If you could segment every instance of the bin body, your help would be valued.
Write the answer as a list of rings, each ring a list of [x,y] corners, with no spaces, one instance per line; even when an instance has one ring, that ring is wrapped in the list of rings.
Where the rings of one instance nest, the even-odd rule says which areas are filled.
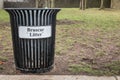
[[[56,22],[56,18],[57,12],[61,9],[21,9],[13,8],[15,9],[9,8],[8,8],[5,10],[9,13],[10,17],[12,34],[13,46],[14,54],[16,69],[27,72],[45,72],[49,71],[53,68],[54,60],[55,36]]]

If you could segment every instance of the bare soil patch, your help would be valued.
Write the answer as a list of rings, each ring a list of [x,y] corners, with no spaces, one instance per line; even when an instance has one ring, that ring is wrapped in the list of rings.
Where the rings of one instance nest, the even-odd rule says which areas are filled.
[[[63,20],[57,20],[57,25],[67,25],[78,24],[83,23],[81,24],[86,23],[84,21],[80,21],[74,20],[75,21],[71,20],[65,19]]]
[[[87,30],[80,27],[71,27],[71,26],[68,28],[69,25],[78,24],[84,23],[85,22],[77,21],[64,20],[61,20],[57,21],[57,27],[56,44],[56,48],[55,55],[56,53],[55,60],[55,67],[51,72],[45,73],[43,74],[50,74],[48,75],[57,74],[63,75],[66,74],[78,74],[85,75],[83,74],[92,75],[98,75],[99,71],[97,70],[106,71],[106,74],[104,73],[103,75],[119,75],[120,73],[119,63],[120,59],[120,41],[119,43],[120,37],[120,27],[119,29],[115,29],[111,31],[105,31],[101,29],[97,28],[95,28]],[[2,57],[0,60],[0,74],[25,74],[15,70],[14,60],[13,55],[12,45],[10,27],[9,23],[3,23],[5,24],[0,24],[0,29],[1,27],[0,34],[0,57]],[[85,71],[76,72],[76,70],[80,70],[83,69],[88,69],[89,72]],[[118,71],[117,73],[115,69],[114,71],[114,65],[116,65]],[[94,74],[89,71],[92,70],[96,70],[96,73]],[[114,61],[117,64],[113,64]],[[108,72],[113,72],[113,74],[112,74]],[[84,66],[85,68],[82,67]],[[64,26],[65,25],[67,26]]]

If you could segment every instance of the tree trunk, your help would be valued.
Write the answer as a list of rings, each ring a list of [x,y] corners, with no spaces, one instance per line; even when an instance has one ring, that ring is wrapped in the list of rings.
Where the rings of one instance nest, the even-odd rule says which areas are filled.
[[[54,7],[54,1],[56,0],[34,0],[35,2],[35,7],[38,8],[47,8],[48,7],[49,8]]]
[[[55,7],[55,3],[54,5],[55,1],[56,0],[51,0],[51,7],[54,8]]]
[[[34,7],[38,8],[39,6],[39,0],[35,0],[36,4],[35,2],[36,6]]]
[[[80,0],[79,9],[81,9],[81,0]]]
[[[52,0],[35,0],[36,2],[36,8],[41,8],[50,7],[51,3],[50,1]]]
[[[82,0],[82,10],[84,10],[84,0]]]
[[[82,10],[85,10],[87,5],[85,4],[87,4],[87,0],[80,0],[80,4],[79,8]]]
[[[45,0],[45,7],[47,8],[51,8],[51,0]]]
[[[105,8],[104,7],[104,0],[101,0],[100,10],[101,9]]]
[[[87,7],[87,0],[85,0],[85,10]]]
[[[113,0],[111,0],[111,8],[113,8]]]

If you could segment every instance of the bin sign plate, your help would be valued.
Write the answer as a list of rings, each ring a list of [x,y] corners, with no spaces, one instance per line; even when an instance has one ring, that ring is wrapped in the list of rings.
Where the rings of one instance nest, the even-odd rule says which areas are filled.
[[[18,29],[19,33],[19,38],[32,39],[44,38],[48,38],[51,37],[51,26],[19,26],[19,31]]]

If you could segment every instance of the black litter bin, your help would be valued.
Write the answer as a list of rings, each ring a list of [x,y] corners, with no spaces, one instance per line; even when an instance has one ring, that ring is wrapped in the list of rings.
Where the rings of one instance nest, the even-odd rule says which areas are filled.
[[[55,38],[56,20],[56,14],[61,10],[59,9],[45,9],[39,8],[35,9],[31,8],[5,8],[5,9],[9,14],[10,16],[12,37],[13,41],[14,55],[16,67],[16,69],[25,72],[45,72],[49,71],[53,68],[54,58],[54,54]]]

